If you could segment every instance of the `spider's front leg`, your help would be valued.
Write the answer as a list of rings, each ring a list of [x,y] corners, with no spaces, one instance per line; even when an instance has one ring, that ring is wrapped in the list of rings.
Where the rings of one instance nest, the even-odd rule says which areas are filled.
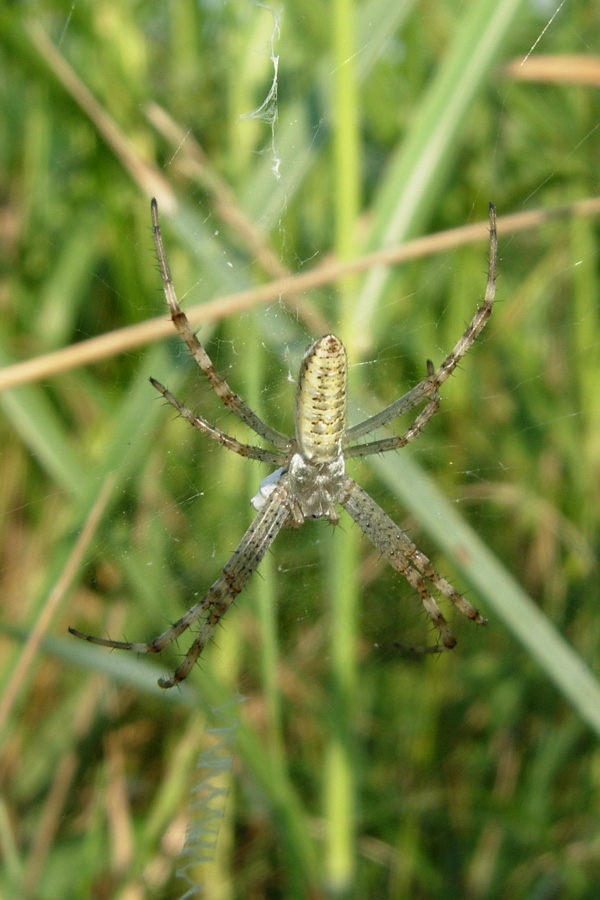
[[[381,552],[396,571],[403,575],[420,596],[425,609],[440,635],[444,649],[452,649],[457,643],[426,583],[426,578],[467,617],[478,624],[485,625],[487,621],[448,581],[438,574],[429,560],[374,500],[355,482],[347,475],[346,482],[347,497],[343,503],[344,507],[364,533]]]
[[[186,678],[208,643],[217,625],[256,569],[290,515],[288,503],[289,489],[287,479],[283,476],[273,490],[248,529],[217,580],[200,601],[196,604],[169,629],[153,640],[147,643],[120,642],[88,635],[70,627],[70,633],[89,642],[114,649],[130,650],[141,653],[158,653],[201,619],[200,629],[185,657],[171,678],[162,678],[157,682],[161,688],[170,688]]]

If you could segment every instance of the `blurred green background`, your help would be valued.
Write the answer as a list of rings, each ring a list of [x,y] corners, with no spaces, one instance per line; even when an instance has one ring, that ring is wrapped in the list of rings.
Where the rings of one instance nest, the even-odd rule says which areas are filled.
[[[600,122],[597,5],[505,2],[285,2],[275,10],[253,2],[53,2],[6,3],[0,12],[1,378],[20,362],[79,344],[80,361],[44,362],[30,381],[2,391],[0,742],[0,897],[11,898],[180,898],[193,888],[174,872],[188,862],[188,877],[209,898],[359,898],[581,900],[600,896],[600,755],[598,751],[598,551],[600,520],[598,245],[597,205]],[[154,637],[204,594],[252,519],[251,499],[266,471],[212,444],[173,415],[147,381],[152,374],[194,409],[243,441],[249,437],[215,400],[180,340],[114,333],[158,316],[170,334],[151,235],[148,200],[159,198],[164,239],[180,300],[187,309],[282,277],[459,226],[482,223],[479,233],[394,266],[367,270],[242,307],[219,307],[199,332],[218,368],[262,416],[279,430],[292,431],[294,384],[303,349],[327,328],[342,336],[349,351],[353,423],[395,399],[450,351],[484,294],[487,265],[487,204],[498,206],[500,249],[497,307],[486,331],[443,390],[441,409],[417,443],[383,461],[353,462],[348,469],[491,622],[482,630],[446,610],[459,643],[453,654],[404,657],[395,645],[436,643],[419,601],[343,515],[338,529],[321,520],[281,535],[183,688],[161,693],[155,679],[176,665],[188,640],[149,660],[76,642],[66,627],[138,641]],[[85,340],[106,335],[103,353],[92,359]],[[189,826],[189,857],[179,856]]]

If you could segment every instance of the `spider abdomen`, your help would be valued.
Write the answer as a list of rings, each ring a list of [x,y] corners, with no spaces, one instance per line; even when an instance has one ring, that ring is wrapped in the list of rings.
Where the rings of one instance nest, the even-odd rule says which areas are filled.
[[[296,397],[296,439],[301,454],[308,460],[325,461],[334,459],[341,454],[342,440],[346,425],[347,383],[347,362],[345,349],[341,341],[334,335],[330,334],[313,343],[305,353],[301,366]]]
[[[490,257],[485,298],[457,343],[436,371],[428,360],[426,378],[383,410],[346,430],[347,361],[345,349],[339,339],[330,333],[310,346],[303,357],[296,397],[296,441],[267,425],[229,386],[226,380],[220,376],[180,307],[171,278],[161,237],[156,200],[151,201],[153,232],[165,296],[174,325],[217,396],[234,415],[260,437],[272,443],[274,450],[242,443],[184,406],[155,379],[150,379],[155,388],[192,426],[241,456],[270,464],[275,470],[264,480],[252,502],[258,513],[213,585],[181,618],[159,636],[144,644],[97,637],[69,628],[73,635],[100,646],[145,653],[158,653],[191,627],[196,634],[186,656],[172,676],[158,680],[161,688],[170,688],[184,680],[197,662],[219,622],[253,574],[283,526],[299,527],[306,518],[328,518],[333,525],[339,521],[338,506],[343,507],[372,543],[419,596],[443,643],[425,650],[431,652],[453,648],[455,641],[428,585],[428,581],[466,617],[482,625],[487,621],[434,567],[430,561],[384,511],[345,471],[345,460],[395,450],[414,440],[439,407],[438,388],[448,379],[482,331],[492,311],[495,295],[497,244],[495,208],[490,204]],[[404,434],[350,445],[425,402],[424,407]]]

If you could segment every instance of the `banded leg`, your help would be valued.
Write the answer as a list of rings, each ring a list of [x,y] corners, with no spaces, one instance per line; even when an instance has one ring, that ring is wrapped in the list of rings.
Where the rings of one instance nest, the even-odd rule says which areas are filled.
[[[188,408],[179,402],[171,392],[155,379],[151,377],[150,381],[153,386],[178,412],[182,417],[198,430],[243,457],[261,461],[276,467],[282,466],[287,460],[286,454],[275,451],[266,450],[260,447],[245,444],[228,435],[202,417],[194,413]]]
[[[187,677],[212,635],[216,626],[256,569],[290,515],[287,503],[288,485],[284,475],[251,524],[217,580],[203,597],[170,628],[148,643],[123,642],[88,635],[70,627],[70,633],[91,643],[115,649],[129,650],[140,653],[158,653],[198,621],[202,620],[198,634],[184,659],[171,678],[161,678],[158,683],[161,688],[170,688]]]
[[[488,276],[484,300],[459,340],[438,369],[397,400],[373,416],[347,430],[345,438],[347,442],[351,442],[373,431],[412,409],[425,400],[448,379],[484,328],[492,312],[495,298],[497,251],[496,213],[495,207],[490,203],[489,210],[489,227],[490,235]]]
[[[258,417],[237,394],[232,391],[227,382],[216,370],[208,354],[192,329],[187,317],[179,305],[167,262],[159,223],[157,202],[152,198],[151,207],[154,240],[165,294],[173,323],[199,367],[207,378],[212,388],[225,405],[229,409],[255,432],[281,450],[290,450],[290,438],[272,428]]]
[[[437,573],[430,561],[372,498],[348,476],[346,480],[347,498],[343,504],[345,508],[364,533],[381,552],[396,571],[403,575],[420,596],[426,611],[433,622],[446,648],[451,649],[456,642],[436,602],[432,596],[425,581],[425,577],[468,618],[483,626],[488,621],[445,579]]]
[[[438,409],[440,401],[439,394],[436,388],[431,396],[430,401],[403,435],[390,437],[345,449],[344,454],[345,459],[360,457],[381,453],[402,448],[417,438],[422,430]],[[433,363],[428,359],[427,364],[428,375],[433,375]]]

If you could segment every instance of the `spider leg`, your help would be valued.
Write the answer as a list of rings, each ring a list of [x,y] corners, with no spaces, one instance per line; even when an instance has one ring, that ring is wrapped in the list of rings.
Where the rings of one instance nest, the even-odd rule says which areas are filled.
[[[255,433],[264,438],[280,450],[289,450],[291,441],[288,437],[272,428],[256,415],[239,396],[232,391],[227,382],[216,370],[208,354],[192,329],[187,317],[179,305],[167,262],[159,222],[157,201],[153,198],[151,202],[151,210],[154,238],[164,291],[174,325],[215,392],[227,408],[231,410],[238,418],[249,426]]]
[[[459,340],[438,369],[389,406],[362,422],[347,429],[345,435],[344,442],[349,443],[373,431],[409,411],[433,394],[451,375],[484,328],[492,312],[495,296],[497,249],[496,216],[495,206],[489,205],[489,223],[490,235],[488,275],[484,300]]]
[[[437,573],[429,560],[374,500],[357,484],[348,476],[344,485],[348,493],[343,506],[365,534],[382,553],[395,570],[403,575],[420,596],[426,611],[433,622],[446,648],[451,649],[456,642],[436,602],[432,596],[425,581],[425,577],[467,617],[480,624],[487,622],[471,604],[445,579]]]
[[[220,620],[256,569],[290,515],[287,501],[289,493],[287,480],[284,474],[244,535],[219,577],[204,596],[170,628],[148,643],[123,642],[100,638],[69,628],[71,634],[95,644],[115,649],[130,650],[141,653],[158,653],[199,620],[203,619],[199,632],[181,664],[177,668],[172,677],[159,679],[159,686],[169,688],[185,679],[201,654]]]
[[[473,344],[485,326],[492,313],[495,296],[497,252],[496,209],[490,202],[489,207],[489,226],[490,240],[488,274],[485,294],[483,303],[476,312],[471,322],[453,349],[435,373],[434,380],[438,388],[453,372],[458,364]]]
[[[440,398],[437,390],[434,391],[427,405],[417,417],[414,422],[404,434],[362,444],[345,449],[343,454],[345,459],[360,457],[402,448],[417,438],[421,431],[439,407]],[[427,365],[429,374],[433,375],[433,365],[429,359]]]
[[[283,465],[287,459],[287,454],[267,450],[260,447],[245,444],[228,435],[202,417],[197,415],[179,402],[171,392],[155,379],[151,377],[150,380],[153,386],[178,412],[189,423],[204,434],[214,439],[227,448],[246,458],[258,460],[277,467]]]
[[[429,376],[420,382],[409,391],[396,401],[376,414],[357,424],[346,429],[344,437],[344,445],[366,435],[387,424],[394,419],[399,417],[410,411],[431,396],[437,389],[433,376]]]

